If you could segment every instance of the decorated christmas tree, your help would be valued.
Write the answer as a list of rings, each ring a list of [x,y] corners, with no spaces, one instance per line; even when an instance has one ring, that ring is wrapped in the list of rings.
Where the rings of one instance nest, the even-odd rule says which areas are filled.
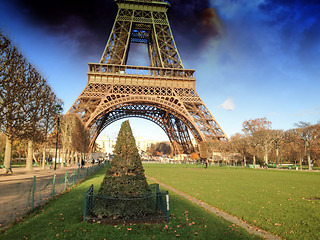
[[[110,167],[107,171],[103,181],[98,192],[98,196],[96,200],[96,208],[94,211],[97,216],[101,218],[124,219],[135,219],[152,213],[152,197],[150,197],[150,190],[144,174],[144,171],[141,160],[131,128],[128,120],[121,124],[121,126],[114,151],[114,156]]]

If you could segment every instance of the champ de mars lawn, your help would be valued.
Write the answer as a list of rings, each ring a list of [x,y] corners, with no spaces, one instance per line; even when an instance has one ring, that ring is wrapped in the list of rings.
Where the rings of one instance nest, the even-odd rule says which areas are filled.
[[[106,225],[99,223],[86,223],[82,221],[84,191],[85,192],[92,183],[97,191],[103,179],[106,169],[101,169],[91,178],[57,198],[51,201],[46,205],[37,209],[22,221],[11,226],[5,231],[0,233],[0,239],[102,239],[178,239],[259,239],[259,237],[251,235],[244,230],[208,212],[204,209],[177,195],[170,193],[170,210],[171,216],[170,223],[152,224],[120,225]]]
[[[171,164],[144,164],[146,174],[160,181],[207,203],[218,208],[251,224],[287,239],[320,239],[320,172],[314,172],[290,170],[252,169],[229,167],[217,167],[211,166],[205,170],[201,165]]]

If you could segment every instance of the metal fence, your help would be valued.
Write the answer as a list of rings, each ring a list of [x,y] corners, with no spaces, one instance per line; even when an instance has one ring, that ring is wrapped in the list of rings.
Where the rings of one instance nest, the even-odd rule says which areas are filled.
[[[158,184],[152,184],[148,186],[151,188],[151,193],[145,196],[137,198],[117,198],[109,196],[94,194],[93,184],[85,193],[84,203],[83,221],[94,222],[99,221],[110,224],[125,223],[136,223],[159,222],[169,221],[169,196],[168,191],[161,191]]]
[[[107,163],[84,168],[79,168],[75,170],[68,170],[64,173],[50,175],[48,176],[35,177],[28,179],[24,179],[11,184],[5,188],[1,188],[0,209],[0,229],[24,214],[43,204],[51,199],[67,190],[69,188],[77,184],[84,179],[94,174],[95,172],[110,163],[106,162]]]

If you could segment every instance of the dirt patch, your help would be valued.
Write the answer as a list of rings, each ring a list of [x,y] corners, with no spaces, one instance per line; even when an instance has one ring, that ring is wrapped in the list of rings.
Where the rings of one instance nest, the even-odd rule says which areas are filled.
[[[121,219],[111,219],[105,218],[91,217],[87,217],[86,220],[87,222],[92,223],[100,223],[108,225],[123,225],[142,224],[155,224],[166,223],[167,221],[167,219],[165,215],[160,213],[158,213],[151,215],[142,217],[138,219],[131,219],[127,220]]]

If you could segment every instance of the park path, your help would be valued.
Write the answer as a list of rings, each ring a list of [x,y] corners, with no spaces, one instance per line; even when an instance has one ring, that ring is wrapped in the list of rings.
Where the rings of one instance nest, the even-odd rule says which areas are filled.
[[[215,214],[220,217],[224,218],[224,219],[237,225],[245,229],[250,233],[261,237],[270,240],[281,240],[281,238],[268,232],[251,225],[238,218],[227,213],[208,204],[187,194],[176,189],[157,180],[156,179],[146,175],[146,177],[164,187],[183,197]]]
[[[56,179],[60,179],[64,177],[66,172],[70,175],[79,168],[76,166],[71,167],[57,168],[56,170],[50,169],[46,169],[44,170],[40,167],[34,167],[33,171],[26,171],[25,168],[13,168],[13,173],[7,174],[0,174],[0,229],[16,219],[18,217],[30,211],[30,206],[28,202],[30,198],[30,188],[32,185],[34,176],[36,176],[36,186],[42,187],[46,186],[56,172]],[[41,194],[46,197],[51,196],[52,190],[48,188],[46,190],[42,190]],[[56,190],[59,192],[62,190],[58,189]],[[38,205],[37,201],[34,205]]]

